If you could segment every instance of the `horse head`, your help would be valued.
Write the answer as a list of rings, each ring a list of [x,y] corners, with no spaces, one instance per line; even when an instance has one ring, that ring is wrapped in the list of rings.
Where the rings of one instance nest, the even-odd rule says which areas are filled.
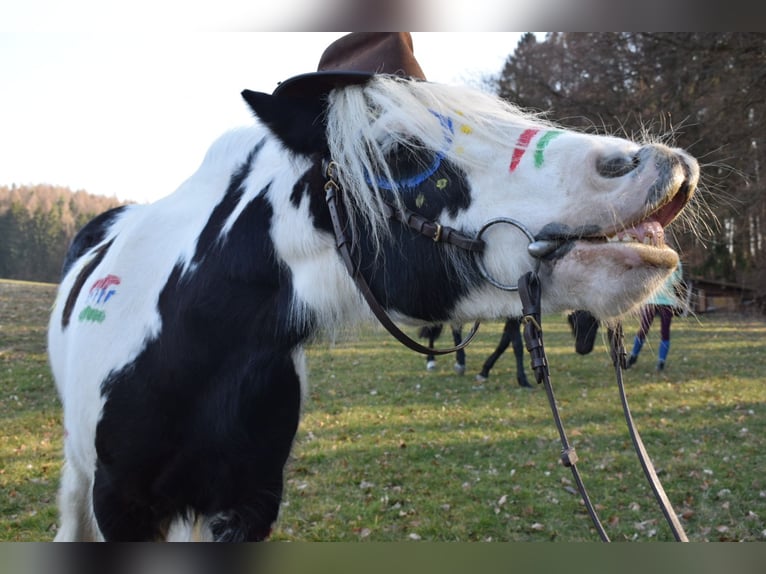
[[[541,279],[544,311],[583,309],[604,320],[630,311],[663,282],[678,264],[678,255],[664,242],[664,230],[692,199],[699,177],[698,162],[687,153],[664,145],[582,133],[562,128],[490,95],[463,88],[375,75],[366,83],[332,91],[323,99],[288,99],[245,91],[244,96],[254,111],[293,152],[337,162],[358,247],[374,289],[404,315],[427,320],[497,318],[520,314],[518,296],[495,288],[482,278],[482,268],[500,284],[514,284],[523,273],[537,269]],[[512,220],[513,225],[494,225],[482,236],[486,248],[478,258],[453,249],[416,248],[391,239],[392,227],[383,215],[385,202],[409,210],[474,236],[490,222]],[[407,293],[398,298],[389,272],[376,275],[374,261],[397,260],[397,282],[410,281]],[[419,279],[403,269],[409,265],[419,268],[432,295],[411,284]],[[438,261],[431,278],[422,274],[428,260]],[[402,298],[427,302],[416,310]],[[450,318],[435,310],[450,306]],[[427,310],[433,298],[434,312]]]

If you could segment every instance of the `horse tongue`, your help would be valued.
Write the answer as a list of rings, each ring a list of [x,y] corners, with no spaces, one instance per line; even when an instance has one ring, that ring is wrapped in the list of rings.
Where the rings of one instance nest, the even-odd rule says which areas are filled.
[[[646,220],[631,228],[625,230],[622,234],[631,236],[638,240],[639,242],[659,247],[664,245],[664,230],[661,224],[655,220]]]

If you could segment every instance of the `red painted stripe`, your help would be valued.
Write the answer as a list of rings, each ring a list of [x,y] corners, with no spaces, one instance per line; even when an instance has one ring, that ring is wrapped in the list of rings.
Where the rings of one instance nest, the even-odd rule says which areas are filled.
[[[92,286],[90,290],[97,289],[105,289],[112,285],[119,285],[121,281],[119,277],[110,274],[105,277],[96,281]]]
[[[510,165],[510,172],[514,171],[517,167],[522,157],[526,151],[532,139],[539,131],[538,129],[527,129],[518,137]]]

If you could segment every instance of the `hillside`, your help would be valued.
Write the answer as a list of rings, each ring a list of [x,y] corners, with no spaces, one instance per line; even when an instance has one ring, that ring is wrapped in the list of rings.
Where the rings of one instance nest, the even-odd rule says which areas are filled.
[[[68,188],[43,184],[31,186],[0,186],[0,278],[49,282],[57,282],[66,250],[77,230],[96,215],[121,204],[116,198],[93,195],[83,191],[72,191]]]

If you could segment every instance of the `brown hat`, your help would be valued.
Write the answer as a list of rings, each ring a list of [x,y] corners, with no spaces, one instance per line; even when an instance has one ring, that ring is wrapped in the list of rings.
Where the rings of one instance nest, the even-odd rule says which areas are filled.
[[[391,74],[425,80],[425,76],[414,56],[412,38],[406,31],[397,33],[353,33],[343,36],[328,46],[322,55],[316,72],[298,75],[281,82],[273,92],[275,96],[300,98],[320,96],[340,86],[364,83],[375,74]]]

